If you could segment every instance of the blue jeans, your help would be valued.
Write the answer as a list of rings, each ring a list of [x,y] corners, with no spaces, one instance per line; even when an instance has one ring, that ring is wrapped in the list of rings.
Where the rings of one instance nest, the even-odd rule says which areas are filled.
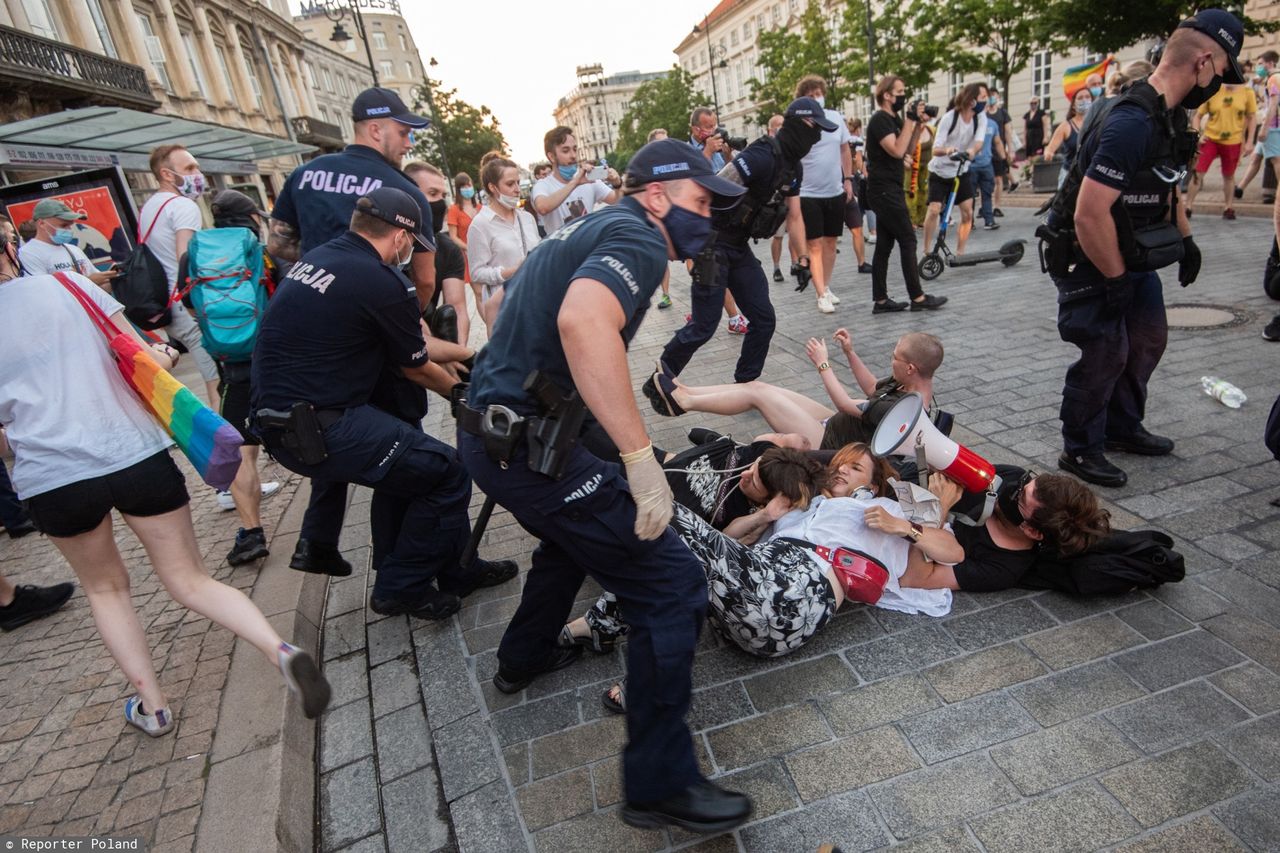
[[[1166,348],[1168,328],[1161,282],[1156,272],[1128,273],[1129,286],[1133,289],[1132,300],[1122,312],[1114,311],[1107,306],[1105,294],[1100,292],[1059,305],[1058,328],[1062,339],[1080,348],[1080,358],[1067,369],[1060,414],[1065,451],[1072,455],[1101,454],[1107,438],[1126,438],[1138,431],[1144,418],[1148,383]],[[1060,289],[1075,289],[1101,277],[1089,264],[1082,264],[1065,279],[1055,280]]]
[[[981,200],[981,214],[985,224],[990,225],[994,224],[993,201],[994,197],[995,181],[994,169],[991,163],[983,165],[973,164],[969,171],[970,178],[975,182],[976,188]]]

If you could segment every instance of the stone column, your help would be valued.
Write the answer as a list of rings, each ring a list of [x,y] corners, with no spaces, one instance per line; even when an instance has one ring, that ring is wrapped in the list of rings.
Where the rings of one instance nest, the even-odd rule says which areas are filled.
[[[166,55],[169,59],[166,66],[169,75],[174,84],[178,97],[185,99],[200,98],[198,83],[194,80],[190,63],[185,55],[185,49],[170,0],[154,0],[161,30],[157,34],[169,49]]]
[[[222,72],[208,16],[203,6],[197,4],[194,8],[197,28],[196,39],[204,55],[205,65],[212,91],[211,97],[219,107],[233,106],[235,102],[234,94],[227,89],[227,83]]]

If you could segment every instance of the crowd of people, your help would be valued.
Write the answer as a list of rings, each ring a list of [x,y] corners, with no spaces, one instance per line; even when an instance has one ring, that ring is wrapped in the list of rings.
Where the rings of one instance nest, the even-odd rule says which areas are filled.
[[[451,179],[432,163],[404,161],[426,120],[387,89],[367,89],[353,100],[354,143],[297,167],[268,212],[234,190],[209,193],[197,159],[179,143],[156,148],[149,164],[158,189],[140,210],[142,236],[165,269],[173,295],[165,340],[139,335],[112,294],[113,274],[98,272],[61,234],[76,214],[53,199],[36,205],[36,236],[19,250],[6,238],[0,269],[0,414],[16,456],[12,490],[0,481],[0,518],[10,535],[47,534],[79,577],[104,642],[138,692],[124,703],[125,720],[156,737],[175,726],[129,595],[129,576],[112,536],[114,510],[135,533],[173,598],[247,638],[275,663],[310,717],[323,712],[330,690],[312,657],[279,637],[244,595],[209,578],[198,553],[184,479],[169,455],[170,441],[125,385],[83,304],[92,303],[163,368],[176,362],[175,340],[196,360],[209,402],[242,433],[241,466],[229,493],[243,523],[228,562],[253,563],[268,554],[259,512],[258,447],[312,485],[291,568],[340,578],[353,570],[338,548],[349,483],[371,488],[372,611],[445,620],[471,592],[515,579],[517,562],[480,558],[468,513],[473,483],[538,539],[516,610],[497,650],[496,689],[512,694],[591,651],[606,654],[627,634],[627,683],[607,690],[601,702],[627,717],[622,819],[631,825],[722,832],[748,819],[752,802],[701,775],[687,726],[694,647],[707,620],[733,645],[762,658],[788,654],[814,638],[846,601],[937,617],[950,612],[952,592],[1059,586],[1061,561],[1090,553],[1115,533],[1090,484],[1116,487],[1127,477],[1102,451],[1162,456],[1174,443],[1143,428],[1147,387],[1168,332],[1156,269],[1177,264],[1183,284],[1195,280],[1200,261],[1178,184],[1191,160],[1188,110],[1204,132],[1195,182],[1217,157],[1230,178],[1241,147],[1275,119],[1275,98],[1254,109],[1237,60],[1243,28],[1231,14],[1207,9],[1178,26],[1155,67],[1127,66],[1107,93],[1100,78],[1078,91],[1058,129],[1033,99],[1020,146],[995,88],[971,82],[944,111],[909,97],[901,77],[881,77],[865,129],[825,105],[826,81],[807,75],[759,140],[732,140],[707,107],[692,112],[687,140],[656,128],[622,173],[582,158],[572,127],[553,127],[543,139],[547,160],[522,203],[519,166],[497,151]],[[1059,298],[1059,333],[1082,352],[1063,387],[1061,475],[1001,466],[986,492],[872,449],[886,413],[911,401],[943,436],[955,419],[939,405],[945,341],[920,331],[902,335],[877,377],[842,327],[833,334],[854,382],[843,384],[821,336],[804,347],[828,400],[762,381],[776,323],[769,277],[751,242],[768,240],[776,284],[785,241],[800,291],[811,284],[819,313],[834,313],[836,249],[847,227],[860,272],[872,276],[872,314],[940,309],[948,301],[921,289],[916,227],[928,245],[953,194],[963,252],[976,216],[994,230],[1018,150],[1066,162],[1042,237]],[[745,444],[695,427],[687,449],[654,447],[630,384],[627,348],[650,306],[671,307],[670,262],[690,269],[690,316],[667,343],[640,393],[662,417],[757,412],[773,431]],[[243,265],[261,265],[264,310],[252,315],[251,347],[232,358],[202,290],[214,280],[200,247],[220,231],[244,244]],[[724,314],[743,338],[731,385],[687,383],[688,368]],[[0,619],[6,631],[63,606],[73,587],[16,587],[0,578]],[[456,421],[456,448],[421,428],[431,394],[447,402]],[[606,591],[586,615],[569,612],[587,575]],[[887,277],[897,247],[908,301],[890,299]],[[473,350],[472,305],[488,342]],[[209,195],[214,229],[204,229],[199,200]],[[36,336],[22,318],[46,318]]]

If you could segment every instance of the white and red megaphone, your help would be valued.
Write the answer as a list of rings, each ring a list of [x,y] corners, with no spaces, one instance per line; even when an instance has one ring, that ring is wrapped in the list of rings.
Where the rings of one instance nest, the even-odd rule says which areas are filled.
[[[990,462],[941,433],[923,412],[923,399],[917,392],[907,394],[890,408],[880,420],[870,443],[871,452],[878,457],[890,455],[911,456],[915,454],[917,446],[922,446],[925,460],[929,467],[954,479],[968,490],[981,493],[989,490],[996,475],[995,468]]]

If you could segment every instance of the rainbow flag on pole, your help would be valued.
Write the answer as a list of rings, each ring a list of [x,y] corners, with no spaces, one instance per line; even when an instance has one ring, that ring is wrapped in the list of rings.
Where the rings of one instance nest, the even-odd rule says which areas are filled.
[[[1083,88],[1088,77],[1095,73],[1101,75],[1105,81],[1107,68],[1116,62],[1114,56],[1109,55],[1102,60],[1095,63],[1078,65],[1066,69],[1063,75],[1063,87],[1065,95],[1068,101],[1072,100],[1079,89]]]

